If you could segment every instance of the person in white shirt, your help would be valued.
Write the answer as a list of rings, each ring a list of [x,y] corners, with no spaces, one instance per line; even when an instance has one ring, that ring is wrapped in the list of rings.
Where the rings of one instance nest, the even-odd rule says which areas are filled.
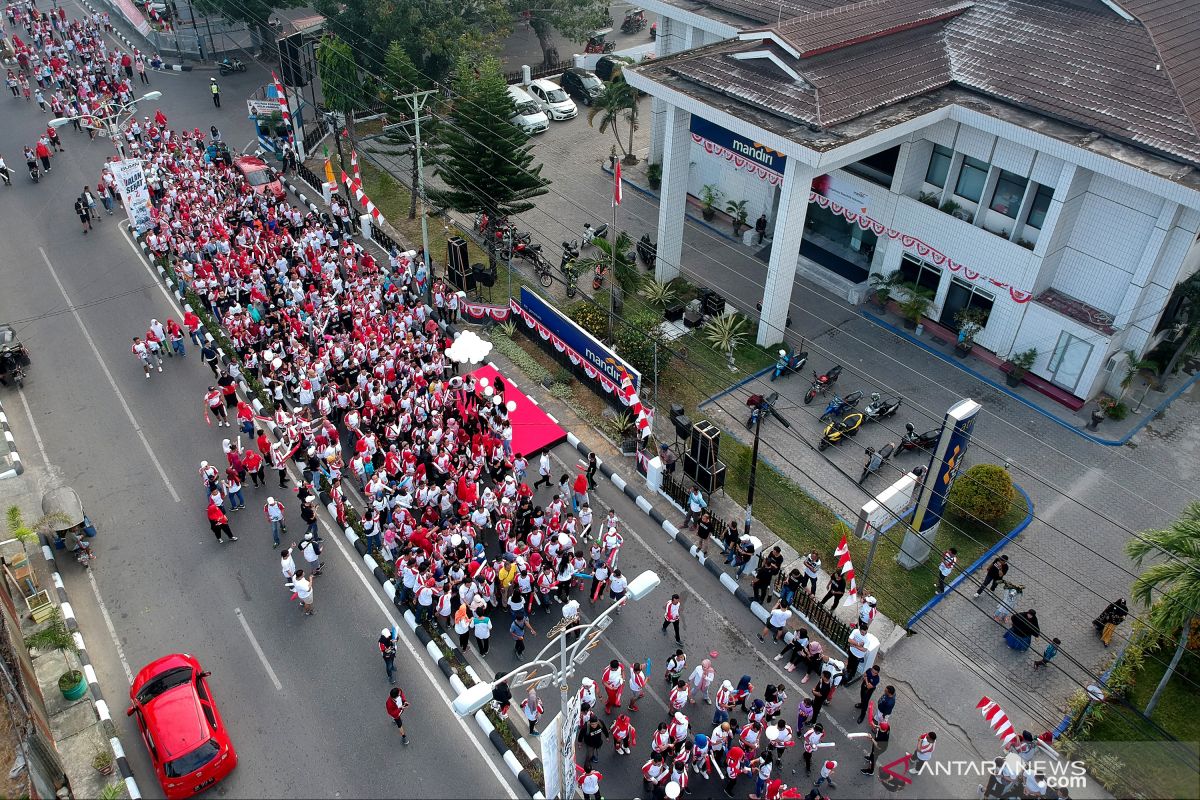
[[[305,576],[304,570],[295,570],[293,578],[293,588],[302,607],[306,616],[310,616],[315,612],[313,606],[314,591],[313,586],[313,579]]]
[[[532,487],[535,492],[543,483],[548,487],[551,487],[551,466],[550,457],[548,452],[544,452],[540,455],[538,468],[539,478]]]
[[[788,623],[794,614],[786,603],[780,600],[770,612],[765,626],[758,636],[760,641],[765,641],[766,636],[770,631],[772,643],[777,643],[786,631]]]

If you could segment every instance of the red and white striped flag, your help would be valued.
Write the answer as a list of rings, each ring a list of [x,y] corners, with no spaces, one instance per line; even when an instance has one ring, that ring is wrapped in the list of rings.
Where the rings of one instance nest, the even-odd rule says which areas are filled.
[[[981,710],[982,715],[1005,746],[1018,739],[1016,732],[1008,717],[996,702],[984,695],[977,705],[977,709]]]
[[[849,552],[847,537],[844,534],[835,552],[839,573],[845,578],[847,589],[842,605],[854,605],[857,593],[854,569]]]
[[[642,404],[633,385],[631,377],[623,367],[618,366],[621,376],[621,381],[618,390],[624,402],[630,409],[631,413],[635,416],[636,424],[640,436],[648,435],[651,426],[653,422],[653,410]]]
[[[283,122],[288,131],[289,142],[292,137],[292,129],[289,106],[285,89],[274,72],[272,70],[272,77],[277,95]]]
[[[622,181],[621,162],[618,160],[615,165],[615,183],[613,199],[612,203],[613,207],[619,206],[622,201]]]
[[[361,183],[361,174],[358,162],[358,158],[356,150],[352,150],[351,155],[351,162],[352,172],[357,182]]]

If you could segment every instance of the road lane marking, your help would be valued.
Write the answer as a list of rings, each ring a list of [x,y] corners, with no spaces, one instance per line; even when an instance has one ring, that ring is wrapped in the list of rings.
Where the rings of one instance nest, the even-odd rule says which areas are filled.
[[[235,608],[234,612],[249,640],[251,645],[267,673],[277,692],[282,689],[282,685],[271,665],[267,659],[265,654],[257,639],[253,633],[240,608]]]
[[[180,502],[180,498],[132,412],[126,400],[82,319],[81,315],[73,303],[44,249],[39,245],[39,251],[49,271],[88,344],[91,348],[114,392],[117,396],[135,432],[138,436],[174,502]]]

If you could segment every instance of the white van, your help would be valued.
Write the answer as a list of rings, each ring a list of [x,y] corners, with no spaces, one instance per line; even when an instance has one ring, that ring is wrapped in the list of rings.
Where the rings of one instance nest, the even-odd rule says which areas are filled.
[[[516,113],[510,121],[526,133],[531,135],[545,132],[549,127],[549,119],[530,95],[518,86],[508,86],[508,92],[516,107]]]
[[[578,110],[576,105],[560,85],[551,80],[543,78],[530,82],[528,91],[539,106],[554,121],[574,119],[577,115]]]

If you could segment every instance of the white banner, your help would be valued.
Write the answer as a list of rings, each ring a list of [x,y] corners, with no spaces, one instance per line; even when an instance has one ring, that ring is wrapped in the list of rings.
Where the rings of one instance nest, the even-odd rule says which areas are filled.
[[[150,196],[141,161],[137,159],[129,159],[112,163],[112,166],[118,189],[126,209],[131,225],[137,234],[143,234],[152,227]]]

